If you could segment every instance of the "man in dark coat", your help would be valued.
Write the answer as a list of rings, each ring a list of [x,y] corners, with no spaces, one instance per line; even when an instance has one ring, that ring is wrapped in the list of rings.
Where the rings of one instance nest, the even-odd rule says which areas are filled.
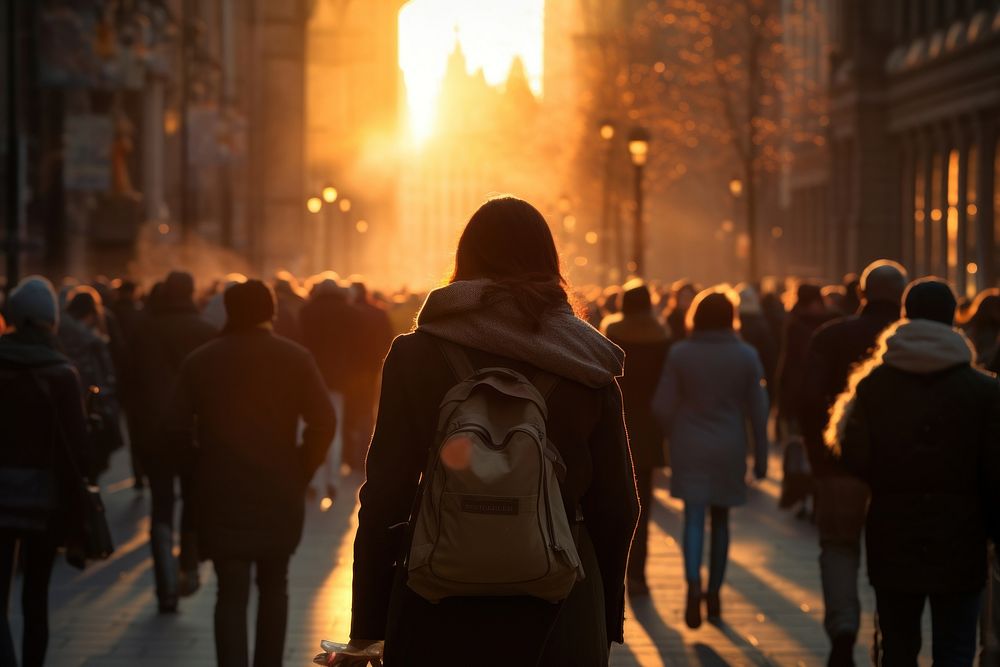
[[[340,481],[345,432],[345,398],[360,364],[359,346],[363,337],[363,315],[348,302],[348,291],[337,282],[332,273],[312,286],[309,299],[300,312],[301,342],[313,355],[321,372],[338,418],[338,425],[323,466],[312,483],[316,494],[335,500]]]
[[[822,441],[830,406],[846,387],[851,368],[873,348],[880,333],[898,319],[902,294],[906,284],[906,270],[895,262],[880,260],[869,265],[863,273],[860,285],[863,306],[858,314],[834,320],[816,331],[806,348],[803,379],[800,388],[799,419],[814,478],[814,487],[821,552],[820,560],[825,608],[825,627],[832,646],[830,665],[853,665],[853,650],[860,624],[860,603],[857,587],[861,536],[868,496],[867,488],[835,463]]]
[[[165,447],[158,437],[158,426],[181,365],[187,355],[217,335],[217,331],[200,317],[193,301],[194,281],[190,273],[172,272],[167,277],[151,306],[138,323],[131,344],[131,434],[148,476],[152,494],[150,538],[159,608],[164,613],[176,612],[178,594],[193,593],[198,587],[198,560],[190,506],[185,501],[181,519],[181,583],[177,579],[177,570],[173,553],[174,502],[175,480],[180,477],[183,497],[189,494],[190,474],[176,454]]]
[[[365,285],[359,281],[350,286],[355,298],[353,304],[360,314],[360,335],[357,348],[357,363],[345,397],[344,450],[344,460],[354,469],[361,469],[374,425],[374,418],[378,381],[383,362],[394,337],[390,320],[386,311],[372,300]]]
[[[249,664],[246,617],[252,570],[255,566],[259,600],[254,667],[279,667],[282,662],[288,608],[287,575],[289,561],[301,538],[304,519],[304,493],[311,476],[323,460],[335,429],[336,418],[317,366],[306,348],[271,333],[275,309],[273,292],[260,281],[252,280],[229,287],[224,296],[228,322],[222,336],[193,353],[183,364],[163,427],[166,439],[174,447],[194,453],[195,499],[199,544],[205,556],[213,560],[218,579],[218,596],[215,613],[217,660],[220,667],[245,667]],[[299,418],[305,422],[302,446],[297,446]]]
[[[625,285],[621,313],[607,317],[602,324],[602,333],[626,352],[625,373],[620,381],[626,424],[635,473],[640,506],[639,520],[628,561],[627,584],[631,596],[647,595],[649,591],[645,573],[650,513],[653,500],[653,472],[666,464],[663,431],[652,412],[652,400],[660,380],[670,343],[669,333],[653,314],[650,291],[645,284],[639,281]]]
[[[833,316],[826,307],[820,286],[810,283],[802,283],[797,287],[796,302],[785,320],[781,343],[780,355],[775,376],[776,385],[774,392],[777,401],[779,425],[783,428],[780,435],[796,434],[800,430],[797,422],[801,385],[806,368],[805,359],[806,347],[813,333],[821,326],[831,320]]]
[[[905,318],[884,333],[873,356],[852,373],[848,390],[837,400],[826,441],[839,454],[844,467],[870,485],[872,498],[866,522],[866,547],[869,578],[876,591],[878,629],[883,637],[877,644],[877,664],[915,666],[921,645],[921,617],[929,598],[932,614],[934,665],[972,666],[976,652],[977,623],[987,564],[987,538],[1000,536],[1000,383],[973,366],[974,350],[968,339],[952,326],[957,302],[947,283],[928,278],[910,285],[905,296]]]

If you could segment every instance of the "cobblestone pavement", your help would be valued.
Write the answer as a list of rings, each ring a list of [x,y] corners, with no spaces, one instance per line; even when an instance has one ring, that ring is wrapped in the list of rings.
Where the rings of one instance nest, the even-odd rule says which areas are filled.
[[[777,509],[778,481],[769,478],[753,489],[750,502],[732,513],[732,550],[723,597],[724,624],[690,630],[683,624],[684,587],[680,550],[681,504],[668,496],[666,475],[658,475],[651,533],[649,575],[652,597],[628,604],[625,646],[614,647],[612,664],[618,667],[633,665],[699,667],[790,665],[794,667],[824,664],[827,644],[822,625],[822,610],[815,531],[811,525]],[[53,579],[50,654],[48,664],[54,667],[207,667],[215,664],[212,625],[215,584],[210,564],[202,565],[203,588],[194,596],[182,601],[180,615],[165,617],[157,616],[147,541],[149,498],[133,492],[123,455],[119,455],[106,479],[105,498],[118,550],[112,559],[78,573],[60,561]],[[361,479],[355,474],[345,479],[341,499],[327,513],[314,506],[308,513],[305,538],[293,561],[290,582],[291,609],[285,665],[291,667],[309,666],[321,638],[341,640],[348,636],[353,533],[356,526],[356,489]],[[859,665],[868,663],[867,653],[871,638],[873,597],[867,584],[862,586],[864,613],[861,642],[855,654]],[[19,617],[15,616],[15,633],[19,637]]]

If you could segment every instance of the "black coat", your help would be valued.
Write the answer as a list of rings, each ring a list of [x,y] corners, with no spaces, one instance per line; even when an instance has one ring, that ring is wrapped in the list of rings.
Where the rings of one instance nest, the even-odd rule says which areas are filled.
[[[997,515],[1000,510],[1000,386],[995,379],[965,364],[934,373],[916,374],[886,365],[879,366],[857,385],[854,408],[850,411],[842,441],[842,462],[850,471],[868,482],[872,493],[866,528],[868,575],[875,588],[920,593],[974,592],[983,588],[987,573],[986,536],[1000,537]]]
[[[625,314],[622,318],[607,325],[604,332],[607,337],[625,351],[625,373],[619,382],[623,398],[625,419],[633,461],[637,470],[649,470],[666,465],[665,438],[662,427],[652,413],[652,400],[658,386],[671,342],[666,329],[651,315]]]
[[[420,331],[396,338],[384,365],[377,426],[367,460],[367,480],[360,494],[359,526],[355,544],[352,637],[359,639],[387,639],[387,656],[397,664],[467,665],[472,655],[477,665],[535,664],[559,607],[529,598],[480,599],[452,598],[435,605],[420,598],[395,577],[394,562],[405,549],[404,540],[389,527],[408,521],[420,478],[436,433],[439,405],[444,394],[457,382],[433,337]],[[550,395],[548,430],[568,467],[561,489],[567,509],[581,506],[593,548],[581,548],[588,578],[573,591],[587,597],[574,611],[573,619],[554,627],[552,642],[586,657],[566,664],[599,664],[611,641],[622,641],[625,567],[638,509],[624,426],[620,392],[615,384],[597,390],[563,379]],[[530,377],[537,371],[527,364],[468,349],[473,365],[510,367]]]
[[[53,349],[54,339],[48,341],[40,334],[30,341],[22,333],[0,337],[0,422],[2,429],[0,440],[0,468],[23,468],[52,469],[57,483],[59,507],[49,521],[49,529],[58,541],[64,540],[74,521],[78,520],[78,472],[91,475],[93,465],[83,406],[83,395],[78,373],[67,358]]]
[[[798,417],[800,395],[803,378],[807,368],[805,358],[807,345],[814,332],[832,318],[828,313],[814,314],[793,309],[785,321],[780,356],[776,373],[776,385],[775,390],[779,414],[784,418],[794,418]]]
[[[362,364],[359,347],[365,335],[364,318],[360,311],[350,305],[342,295],[330,293],[313,294],[301,309],[299,317],[299,327],[302,343],[314,356],[328,388],[332,391],[344,393],[348,390],[355,374]]]
[[[133,444],[143,453],[157,450],[157,429],[183,361],[192,352],[216,336],[218,332],[212,325],[203,320],[193,304],[183,304],[156,311],[144,311],[130,342],[130,365],[127,385],[131,394],[128,398]]]
[[[194,501],[199,544],[208,558],[238,558],[248,560],[293,553],[301,538],[304,516],[304,493],[310,478],[324,459],[335,430],[336,417],[316,364],[307,350],[262,328],[224,335],[195,351],[183,364],[163,427],[166,440],[181,451],[194,445]],[[298,446],[299,417],[305,421],[302,446]]]
[[[827,423],[829,410],[839,394],[845,390],[851,368],[863,359],[874,346],[880,334],[891,324],[899,319],[900,309],[898,304],[887,302],[870,302],[857,315],[839,318],[820,327],[811,338],[805,352],[804,371],[800,387],[798,414],[803,437],[814,474],[820,476],[836,473],[840,469],[823,443],[823,431]]]
[[[779,352],[779,343],[776,333],[772,331],[766,317],[759,313],[740,314],[740,335],[742,339],[753,347],[757,352],[764,370],[764,377],[767,384],[769,398],[773,400]]]

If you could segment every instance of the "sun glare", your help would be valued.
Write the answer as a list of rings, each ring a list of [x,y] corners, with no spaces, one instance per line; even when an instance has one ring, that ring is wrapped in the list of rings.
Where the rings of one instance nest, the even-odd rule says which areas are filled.
[[[541,94],[543,59],[543,0],[411,0],[400,12],[399,58],[406,85],[410,127],[413,136],[418,142],[427,139],[433,130],[437,99],[448,59],[457,38],[466,56],[469,70],[473,72],[481,68],[490,85],[501,85],[506,79],[513,57],[520,56],[524,62],[531,87],[536,94]]]

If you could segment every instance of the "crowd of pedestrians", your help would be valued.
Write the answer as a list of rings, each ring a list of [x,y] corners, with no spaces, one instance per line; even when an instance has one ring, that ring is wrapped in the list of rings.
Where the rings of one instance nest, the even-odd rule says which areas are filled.
[[[43,277],[28,277],[8,292],[0,327],[0,532],[0,665],[41,666],[46,653],[48,583],[59,549],[71,547],[85,521],[74,500],[74,483],[99,484],[115,450],[129,448],[136,493],[149,493],[152,584],[161,614],[183,612],[182,599],[200,589],[199,563],[211,559],[219,586],[214,621],[219,665],[251,665],[247,611],[253,581],[259,590],[253,665],[281,665],[288,612],[288,567],[302,535],[305,503],[335,504],[344,470],[365,468],[355,548],[351,643],[331,664],[365,664],[354,654],[384,646],[386,664],[479,664],[607,665],[612,642],[622,642],[626,598],[650,595],[646,557],[657,470],[668,468],[670,493],[683,503],[682,546],[686,625],[720,621],[730,540],[754,479],[766,478],[772,453],[784,454],[786,479],[806,479],[804,519],[815,521],[830,666],[852,665],[861,628],[861,550],[877,598],[878,664],[913,665],[921,646],[920,613],[931,604],[934,664],[971,666],[982,643],[983,664],[996,664],[997,543],[1000,527],[1000,291],[960,301],[946,282],[929,276],[913,280],[899,263],[883,259],[833,285],[797,279],[780,288],[645,282],[573,291],[561,274],[558,252],[544,217],[526,201],[506,196],[488,201],[471,218],[459,242],[452,279],[429,294],[382,294],[328,272],[303,280],[283,271],[267,283],[233,273],[201,287],[191,274],[176,270],[153,284],[101,279],[55,287]],[[8,605],[14,572],[22,572],[24,631],[17,663]],[[503,553],[477,547],[506,534]]]

